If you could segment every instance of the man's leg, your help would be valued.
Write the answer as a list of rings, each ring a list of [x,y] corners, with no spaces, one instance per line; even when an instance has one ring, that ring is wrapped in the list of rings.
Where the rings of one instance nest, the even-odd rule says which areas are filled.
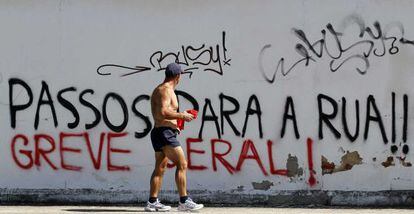
[[[186,176],[187,162],[185,158],[184,153],[181,147],[181,146],[174,147],[170,146],[164,146],[163,149],[164,153],[168,158],[169,159],[176,164],[177,169],[176,170],[175,179],[176,177],[176,183],[178,190],[180,198],[180,202],[178,208],[178,210],[183,211],[191,211],[198,210],[204,207],[202,204],[198,204],[194,202],[189,198],[187,194],[186,181]]]
[[[145,208],[145,211],[152,212],[161,211],[159,212],[169,211],[172,207],[164,205],[158,200],[158,193],[162,185],[163,175],[165,171],[167,164],[168,158],[162,153],[164,152],[155,152],[155,157],[156,161],[154,170],[151,177],[150,186],[150,197]]]
[[[166,156],[169,159],[175,164],[177,168],[176,169],[175,178],[177,187],[179,194],[180,197],[187,196],[186,181],[186,176],[187,162],[185,158],[184,153],[181,146],[173,147],[168,145],[163,147],[163,151]]]
[[[151,177],[150,186],[150,197],[154,197],[157,198],[159,192],[162,185],[163,176],[167,166],[168,160],[168,159],[163,152],[155,152],[155,167]]]

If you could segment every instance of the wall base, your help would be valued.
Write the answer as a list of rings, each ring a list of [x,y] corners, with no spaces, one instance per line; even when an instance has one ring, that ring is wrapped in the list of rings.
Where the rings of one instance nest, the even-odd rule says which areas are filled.
[[[306,206],[310,205],[319,206],[387,206],[414,206],[414,191],[379,191],[373,192],[351,191],[320,191],[316,190],[308,191],[275,191],[263,193],[257,192],[231,192],[199,190],[190,191],[190,196],[198,202],[208,204],[212,206]],[[148,192],[144,191],[118,190],[119,191],[87,189],[0,189],[0,204],[4,205],[19,204],[58,205],[84,205],[88,204],[92,205],[101,204],[111,205],[124,204],[142,204],[148,199]],[[161,200],[168,203],[177,203],[178,197],[176,191],[161,191],[160,196]]]

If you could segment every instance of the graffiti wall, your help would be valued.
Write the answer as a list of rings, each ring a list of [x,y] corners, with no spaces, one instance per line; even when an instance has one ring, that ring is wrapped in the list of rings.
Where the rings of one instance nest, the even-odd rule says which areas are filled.
[[[176,61],[186,70],[176,90],[180,110],[195,109],[199,111],[198,119],[186,125],[179,138],[188,160],[188,187],[194,194],[207,191],[249,195],[254,194],[271,195],[281,191],[363,191],[414,190],[413,173],[414,108],[413,69],[414,46],[413,1],[259,1],[78,1],[60,0],[39,2],[32,1],[0,2],[0,22],[2,29],[0,44],[0,156],[0,188],[4,190],[20,189],[25,190],[48,189],[52,190],[85,189],[113,191],[125,190],[141,194],[144,201],[149,188],[149,181],[154,165],[154,154],[149,135],[153,123],[149,101],[153,89],[163,81],[166,64]],[[166,192],[175,190],[174,166],[170,165],[165,177],[163,187]]]

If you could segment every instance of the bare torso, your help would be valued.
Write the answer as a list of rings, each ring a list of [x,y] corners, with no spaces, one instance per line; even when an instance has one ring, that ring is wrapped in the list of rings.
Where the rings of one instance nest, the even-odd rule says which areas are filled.
[[[169,127],[174,129],[178,129],[177,126],[177,122],[175,119],[171,120],[165,118],[161,113],[163,100],[162,95],[167,95],[163,97],[165,97],[169,98],[170,102],[168,102],[166,107],[170,109],[172,111],[177,112],[178,107],[178,103],[176,95],[173,88],[169,87],[165,84],[160,84],[162,85],[157,86],[154,90],[151,97],[151,109],[154,121],[155,121],[155,127]]]

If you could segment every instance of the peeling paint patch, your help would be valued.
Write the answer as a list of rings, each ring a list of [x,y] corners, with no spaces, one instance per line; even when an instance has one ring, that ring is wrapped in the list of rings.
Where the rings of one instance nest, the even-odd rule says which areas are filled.
[[[362,164],[362,159],[357,151],[350,152],[348,151],[347,150],[346,154],[341,157],[341,165],[337,166],[332,162],[329,162],[326,157],[322,156],[321,155],[321,160],[322,174],[330,174],[343,171],[347,171],[352,169],[354,165],[358,165]]]
[[[392,156],[388,156],[386,161],[382,162],[382,166],[384,166],[386,168],[390,166],[395,166],[394,159]]]
[[[347,170],[353,169],[351,168],[355,165],[363,164],[362,163],[362,159],[357,151],[351,152],[351,154],[348,150],[347,153],[343,156],[342,156],[341,160],[341,164],[340,168]]]
[[[298,162],[298,158],[295,156],[293,156],[290,154],[289,153],[286,165],[287,171],[288,171],[287,176],[289,177],[302,176],[303,174],[303,169],[301,168],[299,168]]]
[[[403,157],[405,158],[401,157],[398,157],[398,159],[399,159],[401,164],[405,167],[411,167],[412,166],[411,162],[406,162],[405,159],[407,158]]]
[[[322,171],[322,175],[327,174],[331,174],[335,168],[335,164],[332,162],[328,162],[327,158],[322,155],[321,158],[322,165],[321,163]]]
[[[396,163],[395,163],[394,157],[390,156],[388,157],[387,157],[386,161],[385,161],[380,164],[386,168],[391,166],[395,166]],[[410,162],[404,161],[407,159],[404,157],[400,157],[402,156],[398,157],[398,155],[395,159],[398,159],[400,161],[401,165],[403,165],[405,167],[412,167],[412,163]]]
[[[263,180],[261,183],[253,182],[252,183],[253,188],[256,190],[266,190],[270,189],[271,186],[274,186],[273,182],[271,182],[267,180]]]

